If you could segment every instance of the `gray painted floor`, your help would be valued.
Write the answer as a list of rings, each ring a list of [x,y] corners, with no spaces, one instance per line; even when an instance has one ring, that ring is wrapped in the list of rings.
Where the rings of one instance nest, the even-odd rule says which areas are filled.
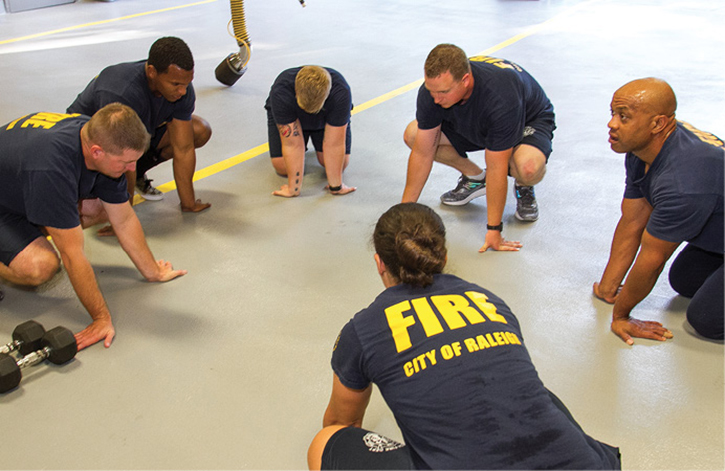
[[[326,195],[324,173],[310,152],[302,196],[288,201],[270,195],[284,181],[273,173],[267,154],[252,150],[267,142],[263,103],[273,79],[285,68],[312,63],[335,67],[349,79],[357,106],[420,79],[426,53],[439,42],[455,42],[471,56],[484,51],[519,62],[539,80],[556,106],[558,125],[547,176],[537,189],[542,214],[538,223],[517,223],[510,200],[504,216],[507,237],[525,243],[520,253],[476,253],[482,241],[486,202],[481,198],[462,208],[440,207],[438,196],[456,183],[455,171],[436,166],[420,201],[440,211],[449,231],[449,271],[487,287],[505,299],[519,317],[531,355],[545,384],[561,397],[590,436],[621,447],[626,469],[723,469],[723,345],[696,338],[684,321],[687,300],[676,296],[663,276],[636,312],[637,317],[662,321],[676,336],[666,344],[640,340],[630,348],[609,332],[610,307],[592,298],[591,285],[601,275],[618,215],[624,175],[622,157],[609,150],[606,127],[612,91],[631,79],[654,75],[668,80],[678,94],[680,119],[725,136],[725,68],[723,64],[725,8],[721,2],[698,0],[544,0],[364,1],[308,0],[304,9],[294,0],[247,1],[246,18],[254,49],[248,72],[231,89],[217,84],[212,70],[237,45],[225,30],[231,11],[225,0],[203,2],[120,0],[114,3],[86,1],[25,12],[0,14],[0,123],[36,110],[63,111],[85,84],[106,65],[143,58],[157,36],[178,35],[190,44],[196,60],[197,113],[211,121],[215,136],[198,154],[199,170],[219,162],[226,168],[196,182],[197,194],[214,206],[200,215],[181,214],[174,191],[161,202],[144,202],[136,207],[154,254],[190,271],[187,276],[163,285],[146,284],[115,241],[86,230],[86,249],[114,317],[118,336],[110,349],[94,345],[62,368],[44,364],[27,370],[20,388],[0,397],[0,416],[5,432],[0,444],[0,468],[13,469],[304,469],[307,445],[320,426],[331,387],[330,350],[340,327],[383,289],[375,271],[369,239],[374,221],[402,195],[407,157],[401,132],[414,115],[415,91],[381,101],[353,116],[353,155],[345,180],[359,191],[343,198]],[[17,324],[33,317],[48,327],[60,324],[78,332],[89,319],[63,273],[35,293],[0,284],[6,297],[0,304],[0,333],[4,344]],[[376,392],[364,422],[367,428],[401,438],[391,415]],[[172,181],[170,164],[150,172],[157,184]],[[230,167],[228,158],[254,157]]]

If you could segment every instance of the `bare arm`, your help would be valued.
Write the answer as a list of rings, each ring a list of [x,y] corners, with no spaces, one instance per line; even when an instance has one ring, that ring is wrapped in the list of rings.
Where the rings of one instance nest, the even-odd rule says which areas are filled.
[[[361,427],[366,409],[369,403],[372,391],[372,384],[362,390],[355,390],[348,388],[341,383],[337,375],[333,375],[333,385],[332,392],[329,404],[323,418],[323,427],[334,425],[339,425]]]
[[[61,229],[46,227],[48,233],[57,247],[73,288],[81,302],[92,318],[92,323],[84,330],[76,334],[76,338],[79,350],[105,339],[105,346],[109,347],[115,334],[111,319],[111,315],[98,285],[93,269],[84,252],[84,238],[81,226],[69,229]]]
[[[486,171],[487,224],[494,226],[499,225],[502,221],[507,196],[509,163],[513,153],[513,148],[501,151],[485,150]],[[505,241],[500,231],[487,230],[484,244],[478,252],[485,252],[488,248],[504,251],[518,251],[522,244],[516,241]]]
[[[652,207],[644,198],[634,199],[624,198],[621,205],[621,216],[614,233],[608,262],[599,283],[595,283],[593,289],[595,296],[609,303],[614,303],[619,291],[621,283],[631,266],[639,249],[644,231],[652,211]]]
[[[406,183],[402,199],[402,202],[417,202],[430,174],[437,150],[439,145],[441,133],[441,126],[426,130],[418,129],[416,137],[410,154],[408,163]]]
[[[300,194],[304,173],[304,159],[305,147],[302,128],[298,119],[292,123],[283,125],[277,125],[280,135],[283,158],[287,171],[288,181],[288,185],[283,185],[281,189],[272,193],[277,196],[290,197],[298,196]]]
[[[122,247],[144,278],[151,282],[162,281],[169,281],[179,276],[186,274],[186,270],[174,270],[170,262],[156,261],[147,244],[140,222],[129,203],[111,204],[103,202],[103,205]]]
[[[642,239],[641,249],[619,295],[616,298],[613,310],[612,330],[626,342],[631,345],[633,342],[632,337],[648,338],[658,340],[664,340],[672,337],[672,333],[657,322],[645,321],[639,321],[630,317],[630,311],[650,293],[667,261],[680,243],[664,241],[653,236],[645,229]]]
[[[198,212],[211,207],[210,203],[203,203],[195,198],[195,193],[193,185],[193,178],[196,167],[196,154],[194,144],[194,134],[192,120],[187,121],[174,119],[167,124],[167,130],[172,153],[173,171],[182,210],[186,212]]]
[[[326,124],[324,133],[323,148],[325,167],[329,187],[342,187],[335,194],[342,195],[355,191],[356,187],[348,187],[344,185],[342,174],[344,169],[346,134],[348,125],[340,126],[333,126]]]

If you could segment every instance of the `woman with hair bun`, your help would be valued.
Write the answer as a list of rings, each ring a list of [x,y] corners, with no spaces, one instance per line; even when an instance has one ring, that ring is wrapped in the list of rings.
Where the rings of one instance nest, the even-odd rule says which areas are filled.
[[[357,313],[341,330],[332,354],[333,388],[321,430],[310,445],[307,464],[312,469],[621,469],[618,449],[597,441],[585,434],[559,399],[544,387],[525,348],[518,321],[505,303],[488,290],[443,272],[447,258],[444,223],[432,209],[417,203],[401,203],[381,215],[373,234],[376,267],[386,289],[365,309]],[[379,389],[402,431],[405,445],[361,428],[374,383]]]

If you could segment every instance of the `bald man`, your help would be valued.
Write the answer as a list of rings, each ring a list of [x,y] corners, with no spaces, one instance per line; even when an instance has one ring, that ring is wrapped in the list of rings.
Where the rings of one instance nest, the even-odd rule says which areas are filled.
[[[723,339],[723,175],[725,160],[722,140],[675,119],[676,101],[674,92],[666,82],[652,77],[629,82],[615,92],[611,104],[612,119],[608,122],[610,147],[616,152],[626,154],[626,186],[621,207],[622,214],[614,234],[609,260],[600,281],[593,285],[594,296],[614,305],[611,330],[629,345],[633,344],[633,337],[661,340],[672,338],[672,333],[659,322],[643,321],[630,317],[631,310],[649,294],[668,260],[682,242],[689,242],[672,263],[669,275],[670,285],[681,295],[692,298],[687,310],[687,320],[700,335],[713,339]],[[629,270],[626,282],[620,284]]]

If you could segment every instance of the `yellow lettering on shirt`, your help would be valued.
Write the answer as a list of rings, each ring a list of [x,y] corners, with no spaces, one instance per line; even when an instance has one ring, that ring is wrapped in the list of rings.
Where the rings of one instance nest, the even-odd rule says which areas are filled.
[[[476,340],[477,344],[480,349],[490,348],[491,346],[487,341],[483,335],[477,335]]]
[[[437,296],[432,296],[431,300],[434,304],[451,330],[461,328],[467,325],[463,319],[462,314],[472,324],[477,324],[486,321],[483,317],[475,308],[471,307],[467,300],[463,296],[457,295],[441,295]]]
[[[494,332],[494,337],[499,345],[509,344],[509,342],[505,337],[502,332]]]
[[[480,350],[479,346],[478,346],[476,341],[472,338],[468,338],[464,340],[464,345],[465,343],[466,347],[470,353]]]
[[[389,307],[385,311],[386,317],[395,343],[397,352],[400,352],[413,346],[412,345],[408,331],[408,328],[415,324],[415,319],[411,316],[403,316],[403,313],[411,309],[411,303],[407,300]]]
[[[429,304],[426,298],[419,298],[412,300],[412,305],[423,327],[427,337],[430,337],[443,332],[443,327]]]
[[[486,56],[474,56],[469,58],[470,61],[477,62],[481,62],[488,63],[500,68],[505,69],[511,69],[522,73],[521,67],[514,63],[507,61],[503,59]]]
[[[80,116],[78,113],[72,114],[51,113],[47,112],[41,112],[32,116],[23,122],[20,127],[25,128],[29,127],[38,128],[49,129],[62,120],[73,117]],[[18,120],[16,120],[7,128],[10,129],[16,124]]]
[[[725,147],[723,141],[713,134],[705,131],[700,130],[695,127],[689,123],[683,121],[679,121],[683,126],[694,134],[702,141],[717,147]]]
[[[449,330],[459,329],[471,325],[479,324],[489,320],[493,322],[507,323],[506,318],[497,312],[496,306],[490,302],[485,294],[474,291],[469,291],[462,295],[439,295],[428,298],[424,297],[403,301],[385,309],[386,317],[398,353],[412,347],[412,342],[409,330],[418,320],[425,334],[429,338],[444,332],[445,328],[442,319]],[[403,315],[408,311],[414,311],[409,315]]]
[[[510,344],[521,345],[521,342],[519,338],[514,333],[510,332],[506,332],[504,333]]]
[[[488,319],[494,322],[508,323],[505,317],[497,312],[496,306],[488,301],[488,298],[485,294],[473,291],[469,291],[465,293],[488,318]]]
[[[403,365],[403,369],[406,376],[409,377],[416,373],[426,369],[428,365],[427,366],[426,358],[432,367],[434,365],[438,362],[435,357],[436,352],[435,350],[431,350],[412,359],[411,361],[407,362]]]
[[[449,344],[442,345],[438,350],[443,361],[447,361],[466,354],[471,354],[495,347],[511,345],[522,345],[521,341],[515,333],[504,331],[498,331],[490,333],[477,335],[475,338],[467,338],[460,342],[456,341]],[[406,377],[410,377],[438,364],[437,351],[434,349],[414,357],[403,365],[403,370]]]

